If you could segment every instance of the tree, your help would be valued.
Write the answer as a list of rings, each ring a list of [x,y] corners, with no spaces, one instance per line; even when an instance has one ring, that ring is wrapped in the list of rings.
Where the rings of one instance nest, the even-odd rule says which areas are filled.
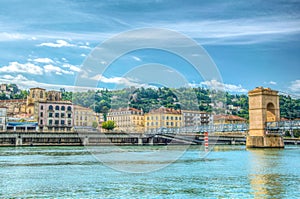
[[[97,121],[93,121],[92,123],[92,127],[95,128],[99,127],[98,126],[98,122]]]
[[[110,131],[108,130],[113,130],[116,126],[114,121],[110,120],[106,121],[102,123],[102,128],[107,130]]]

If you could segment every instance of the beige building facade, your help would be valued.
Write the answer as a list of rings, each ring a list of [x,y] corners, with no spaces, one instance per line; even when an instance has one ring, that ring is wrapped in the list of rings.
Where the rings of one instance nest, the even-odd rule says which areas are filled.
[[[182,117],[181,112],[182,111],[169,108],[161,107],[158,109],[154,109],[144,115],[145,121],[145,131],[148,131],[153,129],[162,128],[180,128],[182,125]]]
[[[97,115],[92,109],[77,105],[74,105],[74,126],[80,126],[89,127],[93,127],[96,123],[97,125],[94,127],[96,128],[98,127],[98,120]]]
[[[115,130],[117,131],[124,132],[130,132],[143,133],[144,131],[144,114],[142,110],[139,110],[134,108],[128,107],[129,108],[112,109],[107,115],[107,120],[111,120],[115,122],[116,126]]]

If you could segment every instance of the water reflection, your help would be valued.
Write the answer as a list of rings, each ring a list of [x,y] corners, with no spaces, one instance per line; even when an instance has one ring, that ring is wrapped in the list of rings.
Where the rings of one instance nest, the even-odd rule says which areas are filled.
[[[281,164],[282,154],[282,149],[250,149],[250,170],[249,178],[254,197],[255,198],[282,198],[286,191],[285,188],[284,176],[278,172],[282,166]]]

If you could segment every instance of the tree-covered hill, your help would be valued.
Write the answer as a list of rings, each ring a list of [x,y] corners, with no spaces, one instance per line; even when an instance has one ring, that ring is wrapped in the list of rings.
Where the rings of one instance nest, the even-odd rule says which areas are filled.
[[[136,88],[132,87],[119,90],[105,90],[78,92],[73,93],[61,89],[63,100],[72,100],[74,104],[78,104],[83,106],[92,108],[94,111],[106,114],[111,108],[116,109],[122,107],[131,107],[141,109],[145,112],[149,112],[152,109],[158,108],[162,106],[169,108],[180,109],[199,110],[214,113],[223,113],[237,115],[247,119],[249,118],[248,111],[248,96],[245,94],[233,94],[214,91],[204,88],[178,88],[178,89],[162,87],[157,89],[151,88]],[[300,118],[300,99],[296,99],[289,96],[280,95],[280,110],[282,118],[291,119]],[[5,91],[0,91],[0,99],[25,99],[30,91],[27,90],[20,90],[16,84],[8,84]]]
[[[115,90],[111,91],[107,90],[82,92],[83,93],[77,93],[63,92],[63,98],[69,100],[73,98],[74,103],[94,109],[96,112],[107,113],[110,108],[116,109],[122,107],[127,107],[127,106],[143,110],[144,112],[148,112],[149,110],[163,106],[168,108],[198,110],[216,113],[223,113],[237,115],[247,119],[249,118],[248,111],[248,96],[244,94],[237,95],[239,94],[222,93],[215,91],[211,91],[204,88],[181,88],[177,89],[169,88],[164,88],[166,87],[156,89],[150,88],[132,88],[134,87],[120,90]],[[288,96],[280,95],[280,108],[282,118],[293,119],[300,118],[300,99],[295,99]]]

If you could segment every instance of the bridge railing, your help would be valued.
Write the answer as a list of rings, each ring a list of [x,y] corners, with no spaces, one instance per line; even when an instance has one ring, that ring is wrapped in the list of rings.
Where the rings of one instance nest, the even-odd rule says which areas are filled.
[[[267,122],[266,125],[266,129],[269,130],[280,130],[284,131],[285,130],[289,130],[300,129],[300,120],[291,120],[287,121],[271,122]]]
[[[248,125],[247,123],[239,123],[235,124],[226,124],[208,125],[194,126],[175,128],[163,128],[165,127],[150,129],[145,132],[145,134],[166,134],[189,133],[217,132],[243,132],[248,131],[249,126]]]

